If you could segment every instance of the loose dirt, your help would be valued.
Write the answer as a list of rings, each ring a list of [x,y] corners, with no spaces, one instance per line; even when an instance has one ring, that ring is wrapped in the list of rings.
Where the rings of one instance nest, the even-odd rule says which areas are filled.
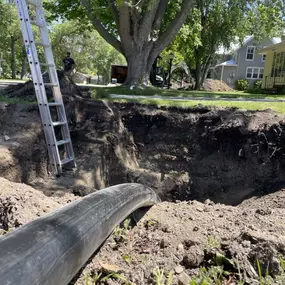
[[[0,177],[0,235],[4,233],[20,226],[62,206],[76,199],[76,198],[73,194],[58,191],[53,193],[49,193],[48,197],[42,192],[24,184],[14,183]]]
[[[206,91],[234,91],[232,92],[236,91],[229,86],[223,81],[220,80],[206,79],[203,85],[203,89]]]
[[[154,207],[130,231],[128,226],[115,232],[81,274],[76,284],[88,284],[85,276],[101,275],[101,284],[125,284],[121,276],[136,284],[160,284],[153,280],[162,272],[153,270],[158,266],[165,276],[174,269],[173,284],[188,284],[187,280],[198,272],[200,266],[210,267],[221,264],[232,273],[224,278],[229,282],[238,279],[239,270],[248,284],[254,284],[258,277],[257,259],[265,275],[267,266],[272,277],[282,274],[284,251],[284,232],[285,146],[285,117],[269,110],[254,112],[231,109],[206,108],[202,107],[187,109],[113,103],[89,100],[75,95],[67,95],[65,100],[78,167],[76,171],[66,171],[62,177],[54,178],[49,173],[46,150],[37,105],[0,104],[0,176],[7,179],[0,179],[2,230],[9,230],[91,192],[108,186],[126,182],[137,182],[145,184],[156,190],[164,202]],[[33,187],[16,184],[12,182],[29,184]],[[13,207],[13,215],[8,213]],[[107,273],[112,274],[103,280]]]
[[[259,275],[257,263],[258,259],[263,273],[265,275],[268,267],[268,274],[275,277],[283,273],[280,260],[285,248],[284,205],[285,191],[283,190],[277,193],[260,198],[256,198],[246,201],[244,205],[236,207],[215,204],[209,200],[203,203],[195,201],[171,203],[165,202],[151,208],[132,230],[126,229],[121,233],[115,232],[106,242],[99,252],[87,265],[74,284],[79,285],[86,284],[86,275],[92,277],[101,275],[101,279],[109,274],[108,282],[102,282],[97,284],[165,284],[170,272],[174,274],[171,284],[187,284],[201,273],[199,267],[214,268],[218,265],[231,272],[229,276],[223,275],[224,284],[235,284],[240,279],[246,282],[245,284],[259,284]],[[277,198],[280,202],[280,208],[264,206],[265,203],[272,206]],[[158,271],[163,275],[162,283],[156,283]],[[267,284],[284,284],[285,276],[279,278],[279,282]],[[195,284],[220,284],[213,281],[208,283],[192,283]]]

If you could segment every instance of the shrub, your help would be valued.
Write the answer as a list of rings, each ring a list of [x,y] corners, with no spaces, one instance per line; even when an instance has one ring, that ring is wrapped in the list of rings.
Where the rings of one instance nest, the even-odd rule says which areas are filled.
[[[259,89],[261,89],[262,83],[262,81],[261,80],[257,80],[256,82],[255,80],[254,87],[254,88]]]
[[[244,91],[247,90],[247,89],[249,86],[248,80],[246,79],[239,79],[241,80],[237,80],[236,83],[236,89],[240,91]]]

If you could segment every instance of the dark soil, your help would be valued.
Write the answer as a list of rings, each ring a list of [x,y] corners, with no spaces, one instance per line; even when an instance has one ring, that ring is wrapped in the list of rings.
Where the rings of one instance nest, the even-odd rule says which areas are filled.
[[[172,284],[187,284],[190,277],[198,273],[199,266],[211,267],[221,264],[232,273],[224,279],[231,285],[238,279],[239,266],[245,284],[258,284],[258,271],[256,260],[260,262],[263,275],[267,268],[272,279],[281,274],[284,257],[284,207],[285,169],[284,160],[285,148],[284,137],[285,125],[284,116],[269,110],[255,112],[232,109],[197,108],[187,109],[113,103],[94,101],[72,94],[64,96],[78,168],[73,171],[66,171],[59,179],[49,175],[46,150],[37,105],[0,104],[0,176],[15,182],[25,182],[50,197],[61,192],[65,203],[75,198],[70,193],[80,197],[108,186],[126,182],[139,182],[154,188],[165,202],[154,207],[147,214],[132,230],[126,229],[110,238],[97,256],[91,260],[83,273],[78,276],[77,285],[86,284],[85,275],[92,276],[109,273],[114,275],[100,284],[123,284],[117,280],[122,275],[130,282],[137,284],[159,284],[154,281],[154,268],[159,267],[167,275],[171,270],[175,271]],[[52,208],[60,205],[58,200],[52,200]],[[5,206],[13,198],[5,197]],[[0,188],[7,188],[7,183],[0,183]]]
[[[0,126],[2,138],[0,152],[2,158],[0,163],[1,175],[13,181],[29,183],[33,185],[49,185],[53,184],[70,189],[81,186],[87,191],[126,182],[137,182],[149,185],[157,191],[162,198],[171,201],[196,199],[203,202],[208,198],[215,202],[236,205],[252,195],[258,195],[279,190],[285,186],[284,151],[285,123],[283,115],[270,111],[256,112],[228,109],[220,109],[198,108],[194,109],[160,108],[135,104],[121,104],[83,99],[77,96],[65,96],[67,108],[78,167],[75,172],[69,172],[57,180],[42,181],[38,178],[48,179],[46,150],[36,105],[1,105]]]
[[[19,98],[23,100],[32,102],[36,101],[36,97],[35,92],[34,85],[32,81],[26,81],[28,82],[16,84],[18,85],[13,84],[5,88],[3,92],[3,95],[9,98]],[[80,87],[76,85],[68,74],[61,70],[57,70],[58,77],[62,94],[65,95],[75,95],[80,96],[86,98],[90,98],[91,94],[88,88],[84,87]],[[45,87],[48,98],[52,98],[52,91],[51,87]],[[43,79],[46,84],[50,82],[48,73],[43,74]]]

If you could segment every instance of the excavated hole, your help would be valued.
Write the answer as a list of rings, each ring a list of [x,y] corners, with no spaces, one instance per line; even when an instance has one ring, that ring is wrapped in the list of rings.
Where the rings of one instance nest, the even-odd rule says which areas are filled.
[[[77,195],[86,195],[92,191],[116,184],[130,182],[142,183],[156,190],[163,199],[172,201],[196,199],[202,201],[209,199],[215,202],[236,205],[249,197],[281,189],[285,185],[284,136],[285,125],[284,117],[271,111],[253,112],[230,109],[220,109],[198,108],[194,109],[164,108],[134,104],[123,104],[80,100],[68,96],[66,107],[69,119],[78,168],[75,172],[69,171],[57,180],[49,179],[47,171],[47,155],[36,106],[10,105],[2,106],[0,121],[2,140],[0,171],[2,176],[14,181],[28,183],[39,188],[68,189]],[[2,138],[6,135],[10,136],[7,142]]]

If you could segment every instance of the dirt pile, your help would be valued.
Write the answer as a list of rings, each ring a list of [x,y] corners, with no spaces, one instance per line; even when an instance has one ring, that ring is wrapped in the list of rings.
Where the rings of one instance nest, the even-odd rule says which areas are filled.
[[[15,84],[10,85],[3,90],[3,95],[9,98],[20,98],[26,101],[35,102],[36,100],[34,85],[32,81],[28,81],[26,82],[15,85]],[[75,95],[86,98],[90,98],[91,94],[88,87],[81,87],[77,86],[69,76],[61,70],[57,70],[58,77],[62,94],[68,96]],[[51,87],[45,87],[48,98],[52,98],[52,91]],[[48,73],[44,73],[43,77],[45,84],[50,82]]]
[[[4,233],[20,226],[28,222],[36,219],[36,218],[63,206],[68,203],[75,200],[75,196],[69,193],[58,191],[50,194],[49,198],[42,192],[24,184],[14,183],[0,177],[0,234]]]
[[[284,225],[285,219],[285,190],[278,193],[248,201],[243,205],[236,207],[215,204],[209,200],[205,204],[196,201],[169,203],[165,202],[153,207],[138,223],[136,227],[130,229],[129,224],[125,222],[121,229],[117,228],[113,234],[72,284],[84,285],[88,277],[91,284],[165,284],[167,280],[173,280],[169,284],[175,285],[184,284],[201,284],[241,284],[237,281],[245,281],[242,284],[259,284],[260,277],[259,266],[263,276],[266,276],[268,284],[285,284],[284,264],[285,244],[285,229]],[[274,205],[273,201],[278,198],[280,208],[265,207],[264,205]],[[93,278],[100,280],[92,283]],[[205,283],[201,283],[203,276]],[[203,271],[200,267],[208,269]]]
[[[203,85],[203,90],[208,91],[234,91],[234,89],[233,89],[226,84],[225,82],[220,80],[206,79]]]

